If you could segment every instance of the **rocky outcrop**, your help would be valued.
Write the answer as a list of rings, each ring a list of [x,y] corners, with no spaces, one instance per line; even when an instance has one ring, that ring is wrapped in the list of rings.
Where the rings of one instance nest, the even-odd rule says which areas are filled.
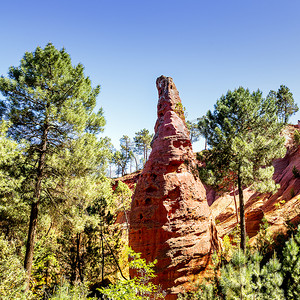
[[[133,173],[122,176],[123,177],[115,178],[113,181],[113,185],[112,187],[114,191],[117,186],[119,181],[125,183],[132,192],[135,190],[135,186],[137,182],[142,171],[143,170],[139,170],[134,172]]]
[[[218,250],[219,246],[216,229],[206,198],[205,190],[200,180],[196,175],[196,165],[188,130],[185,123],[183,107],[177,90],[171,78],[162,76],[156,82],[159,95],[157,110],[158,117],[155,127],[155,134],[152,144],[152,152],[137,183],[131,207],[129,244],[135,252],[141,252],[143,257],[148,261],[158,260],[155,269],[156,277],[153,283],[160,284],[167,293],[166,299],[177,299],[177,294],[184,288],[188,288],[191,283],[204,273],[210,261],[213,251]],[[130,275],[134,275],[133,270]]]

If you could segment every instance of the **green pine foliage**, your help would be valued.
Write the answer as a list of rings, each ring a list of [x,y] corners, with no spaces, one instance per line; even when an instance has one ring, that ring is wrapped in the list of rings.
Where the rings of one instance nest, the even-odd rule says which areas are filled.
[[[275,184],[272,178],[274,169],[271,164],[273,159],[277,157],[281,157],[285,154],[284,139],[279,135],[282,127],[277,121],[276,109],[275,102],[263,98],[262,94],[259,90],[252,93],[247,89],[241,87],[233,92],[230,91],[219,99],[216,104],[213,112],[209,111],[199,122],[198,126],[202,133],[207,139],[208,144],[214,152],[214,157],[217,167],[222,167],[224,172],[228,169],[236,174],[240,174],[243,185],[255,184],[256,188],[262,191],[269,191],[275,189]]]
[[[280,87],[277,92],[275,91],[271,91],[266,98],[275,100],[275,102],[277,109],[277,114],[279,119],[282,123],[287,124],[289,118],[299,110],[297,103],[295,103],[293,96],[293,95],[288,87],[284,85],[280,85]]]
[[[282,269],[284,277],[284,287],[286,299],[300,299],[300,224],[298,230],[294,236],[287,242],[283,250],[283,260],[282,265],[283,263]]]
[[[19,167],[28,169],[21,192],[26,191],[26,196],[28,203],[31,207],[30,218],[24,264],[30,279],[40,206],[44,211],[51,202],[55,205],[59,202],[69,202],[78,199],[77,205],[72,207],[78,209],[83,198],[69,192],[76,187],[79,193],[86,197],[84,190],[87,183],[93,185],[89,180],[94,172],[94,165],[86,166],[96,160],[101,155],[96,148],[98,144],[94,135],[102,131],[105,123],[101,110],[94,112],[96,100],[100,87],[92,88],[90,79],[84,75],[84,67],[80,64],[72,66],[70,55],[64,49],[58,50],[50,43],[43,49],[38,46],[34,52],[26,52],[19,67],[10,67],[8,77],[0,77],[0,90],[6,99],[1,104],[3,111],[3,117],[9,120],[11,124],[8,130],[9,136],[19,142],[25,141],[27,146],[26,153],[26,161]],[[84,158],[82,146],[89,156]],[[98,160],[98,164],[100,167],[102,162]]]
[[[11,67],[7,78],[0,77],[0,89],[5,98],[1,103],[2,116],[9,121],[1,124],[0,150],[2,155],[0,161],[0,226],[8,238],[15,238],[19,256],[24,262],[28,274],[32,273],[29,285],[37,297],[52,293],[62,276],[83,280],[87,274],[91,274],[90,279],[101,276],[101,271],[90,272],[93,253],[88,246],[95,237],[91,234],[88,239],[86,234],[90,229],[99,227],[99,216],[91,211],[91,207],[95,206],[99,199],[105,199],[106,203],[115,203],[110,181],[104,177],[107,162],[111,155],[109,139],[95,136],[103,130],[105,122],[102,111],[95,112],[96,98],[99,92],[99,86],[92,88],[90,79],[84,75],[84,67],[80,64],[73,66],[69,55],[64,49],[58,50],[50,43],[43,49],[39,47],[33,52],[26,52],[19,67]],[[96,240],[98,245],[100,234],[97,230]],[[110,235],[112,245],[115,243],[114,235]],[[26,245],[26,229],[30,220]],[[71,255],[73,248],[75,255]],[[26,252],[24,260],[24,248]]]
[[[283,299],[283,290],[280,288],[283,281],[283,277],[280,271],[281,264],[274,256],[265,266],[261,267],[261,263],[263,256],[257,252],[245,254],[240,249],[234,253],[230,264],[226,265],[221,269],[220,284],[222,292],[225,295],[225,299],[252,299],[256,297],[259,299]]]
[[[22,189],[26,198],[26,190],[23,188],[24,186],[26,174],[28,170],[27,168],[21,168],[20,166],[24,165],[26,158],[23,154],[24,149],[27,147],[25,143],[18,143],[7,136],[7,132],[10,126],[9,122],[2,121],[0,125],[0,228],[8,239],[14,239],[16,245],[19,250],[21,246],[18,240],[24,238],[24,233],[21,228],[27,224],[30,208],[28,204],[21,196],[19,192]]]

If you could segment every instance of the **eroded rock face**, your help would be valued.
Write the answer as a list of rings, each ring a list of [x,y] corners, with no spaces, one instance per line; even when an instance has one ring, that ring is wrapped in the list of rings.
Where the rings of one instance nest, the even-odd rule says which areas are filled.
[[[185,124],[183,109],[179,95],[172,78],[161,76],[156,81],[159,95],[158,107],[158,117],[155,127],[155,134],[152,144],[152,152],[137,183],[136,190],[133,198],[130,217],[130,228],[129,243],[135,252],[141,252],[143,257],[150,261],[158,260],[155,271],[157,276],[153,282],[160,285],[168,294],[165,299],[176,299],[179,292],[184,288],[188,288],[191,283],[203,274],[211,258],[213,251],[219,248],[217,234],[207,201],[204,187],[194,171],[196,165],[188,130]]]

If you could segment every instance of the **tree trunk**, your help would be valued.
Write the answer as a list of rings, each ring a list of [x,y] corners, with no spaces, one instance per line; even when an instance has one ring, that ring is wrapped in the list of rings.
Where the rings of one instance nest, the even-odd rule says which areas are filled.
[[[128,237],[129,237],[129,229],[130,231],[129,226],[129,222],[125,207],[124,202],[123,196],[121,196],[121,200],[123,205],[123,209],[126,222],[126,225]]]
[[[138,166],[137,157],[136,159],[135,155],[133,155],[135,162],[136,168],[136,172],[138,170]]]
[[[239,223],[238,212],[237,202],[235,192],[236,187],[234,185],[233,192],[234,202],[235,206],[235,210],[236,214],[237,224]]]
[[[288,120],[287,108],[287,104],[286,103],[282,104],[284,105],[284,115],[283,120],[284,118],[284,124],[287,124]]]
[[[45,165],[45,160],[47,144],[47,139],[48,129],[46,125],[45,127],[42,138],[40,155],[38,163],[36,183],[34,193],[34,198],[31,206],[31,210],[29,226],[27,242],[26,247],[26,252],[24,262],[24,267],[27,273],[26,289],[29,290],[29,285],[31,273],[33,259],[33,255],[35,239],[37,226],[38,212],[38,208],[40,200],[42,185],[43,173]]]
[[[104,258],[105,260],[104,247],[103,234],[103,230],[101,225],[101,236],[100,234],[101,240],[101,248],[102,254],[101,269],[101,274],[102,284],[104,281],[104,270],[105,262]]]
[[[243,195],[242,184],[240,174],[240,168],[239,166],[238,175],[238,179],[237,177],[238,185],[239,198],[240,210],[240,225],[241,237],[241,241],[240,246],[243,251],[245,251],[246,247],[246,237],[245,218],[245,214],[244,199]]]
[[[76,241],[77,245],[76,250],[76,256],[77,264],[78,274],[81,282],[83,282],[83,278],[81,266],[80,250],[81,240],[81,234],[79,233],[77,233]]]
[[[37,202],[33,202],[31,206],[31,212],[29,225],[28,236],[26,247],[26,253],[24,263],[24,267],[27,273],[27,288],[28,290],[29,286],[31,272],[33,257],[34,243],[36,232],[37,225],[38,211],[38,204]]]

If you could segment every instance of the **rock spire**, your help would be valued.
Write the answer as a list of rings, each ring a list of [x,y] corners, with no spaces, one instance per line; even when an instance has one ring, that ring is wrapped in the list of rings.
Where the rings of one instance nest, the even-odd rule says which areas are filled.
[[[157,121],[155,127],[155,135],[152,142],[152,152],[137,183],[132,203],[130,218],[130,225],[129,244],[135,252],[141,252],[143,257],[150,261],[157,259],[155,284],[160,284],[168,294],[165,299],[177,299],[177,294],[184,288],[189,288],[189,284],[201,276],[207,267],[214,250],[218,250],[219,246],[216,230],[205,195],[205,190],[196,173],[196,165],[188,130],[186,126],[183,107],[179,95],[171,77],[160,76],[156,81],[159,97],[157,109]]]

